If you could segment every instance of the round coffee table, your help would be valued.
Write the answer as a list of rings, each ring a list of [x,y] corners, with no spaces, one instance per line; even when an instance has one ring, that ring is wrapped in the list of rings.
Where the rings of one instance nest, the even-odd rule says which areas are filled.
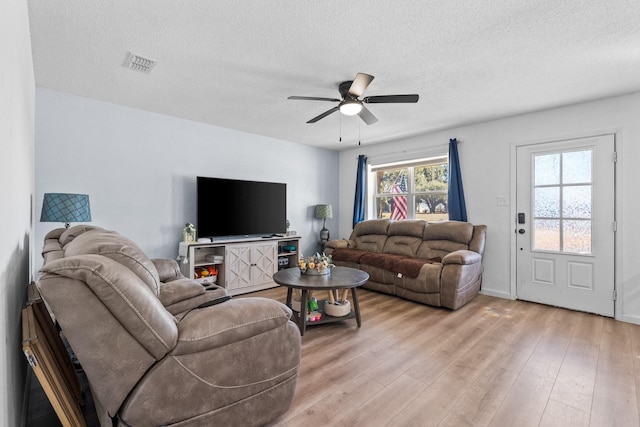
[[[317,276],[301,274],[299,268],[295,267],[281,270],[273,275],[273,279],[277,284],[288,287],[286,305],[291,308],[295,319],[303,336],[307,325],[314,325],[328,323],[355,318],[358,327],[362,326],[356,288],[362,285],[370,278],[366,272],[357,269],[346,267],[333,267],[330,274]],[[310,321],[306,320],[306,310],[310,291],[331,291],[339,289],[350,289],[353,309],[347,316],[335,317],[323,313],[320,320]],[[293,289],[300,289],[302,293],[300,304],[300,313],[292,309],[292,298]],[[318,302],[319,311],[323,312],[324,299]]]

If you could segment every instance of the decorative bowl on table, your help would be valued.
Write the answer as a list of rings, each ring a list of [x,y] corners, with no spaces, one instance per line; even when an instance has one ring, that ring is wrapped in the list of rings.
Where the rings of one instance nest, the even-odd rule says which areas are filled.
[[[323,254],[316,253],[316,255],[311,256],[299,259],[299,267],[302,274],[309,275],[326,275],[331,273],[331,269],[334,265],[332,263],[331,256],[328,256],[323,253]]]

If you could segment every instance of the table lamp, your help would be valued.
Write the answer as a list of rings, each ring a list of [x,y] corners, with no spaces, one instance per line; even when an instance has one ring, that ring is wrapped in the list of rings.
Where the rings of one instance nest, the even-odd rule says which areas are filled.
[[[45,193],[43,203],[40,222],[61,222],[65,223],[65,227],[69,228],[71,222],[91,222],[91,217],[89,201],[89,196],[84,194],[50,193]]]
[[[319,219],[323,219],[323,227],[320,233],[320,240],[324,242],[328,241],[330,235],[329,231],[326,227],[326,218],[333,218],[332,211],[332,206],[328,204],[321,204],[316,206],[315,213],[315,217]]]

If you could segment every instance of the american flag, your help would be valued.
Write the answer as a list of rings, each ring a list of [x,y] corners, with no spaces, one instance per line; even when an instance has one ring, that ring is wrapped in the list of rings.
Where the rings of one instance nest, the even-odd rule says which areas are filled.
[[[404,195],[402,196],[395,196],[392,198],[393,204],[391,215],[391,220],[402,220],[407,218],[407,199]],[[392,187],[391,192],[397,194],[403,194],[407,192],[407,187],[406,174],[402,172]]]

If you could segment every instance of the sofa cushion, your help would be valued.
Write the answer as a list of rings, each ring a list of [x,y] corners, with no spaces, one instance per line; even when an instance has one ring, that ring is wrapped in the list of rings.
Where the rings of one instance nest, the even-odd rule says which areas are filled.
[[[355,237],[354,241],[357,249],[360,249],[368,252],[377,253],[381,253],[387,240],[387,235],[370,235],[366,235]]]
[[[388,236],[410,236],[419,238],[422,240],[424,233],[425,226],[427,222],[423,220],[403,220],[401,221],[394,221],[390,222],[389,227],[387,232]]]
[[[389,219],[374,219],[360,222],[356,224],[353,230],[351,240],[355,240],[352,238],[354,237],[373,234],[376,235],[387,235],[387,233],[390,223]]]
[[[393,267],[393,271],[407,277],[414,278],[418,277],[421,269],[425,264],[434,264],[441,263],[442,259],[439,257],[429,259],[411,258],[407,258],[397,261]]]
[[[134,242],[116,232],[102,229],[96,229],[86,232],[78,236],[70,243],[65,248],[65,256],[71,256],[89,254],[98,254],[112,259],[133,271],[152,291],[157,296],[159,295],[160,281],[158,273],[153,263],[140,249]]]
[[[364,255],[360,259],[360,263],[377,267],[384,269],[384,270],[393,271],[393,265],[400,260],[406,258],[401,255],[387,254],[369,253]]]
[[[61,229],[63,230],[59,237],[60,244],[64,247],[74,240],[77,237],[83,234],[88,231],[95,230],[104,230],[101,228],[96,226],[80,224],[66,229]]]
[[[473,234],[473,225],[467,222],[447,221],[448,222],[434,223],[430,223],[425,226],[424,231],[423,238],[425,241],[430,240],[446,240],[463,244],[468,245],[472,238]]]
[[[53,260],[63,258],[64,256],[64,252],[57,238],[46,238],[44,243],[43,248],[41,253],[45,264]]]
[[[389,254],[400,255],[408,257],[412,257],[416,256],[417,251],[423,241],[422,238],[400,235],[389,236],[383,249],[383,254]]]
[[[359,249],[345,248],[337,248],[331,253],[332,261],[343,261],[348,262],[359,263],[362,256],[369,252]]]
[[[442,258],[449,253],[459,250],[467,250],[473,235],[473,225],[465,222],[450,221],[441,223],[430,223],[425,226],[424,235],[424,240],[417,252],[417,257],[428,259],[438,257]]]
[[[60,236],[66,231],[69,229],[63,228],[57,228],[50,231],[46,234],[44,238],[45,242],[50,239],[52,239],[59,240]]]
[[[354,241],[356,248],[369,252],[380,253],[382,252],[387,239],[387,232],[389,227],[390,221],[386,219],[377,219],[360,222],[355,226],[350,239]]]

